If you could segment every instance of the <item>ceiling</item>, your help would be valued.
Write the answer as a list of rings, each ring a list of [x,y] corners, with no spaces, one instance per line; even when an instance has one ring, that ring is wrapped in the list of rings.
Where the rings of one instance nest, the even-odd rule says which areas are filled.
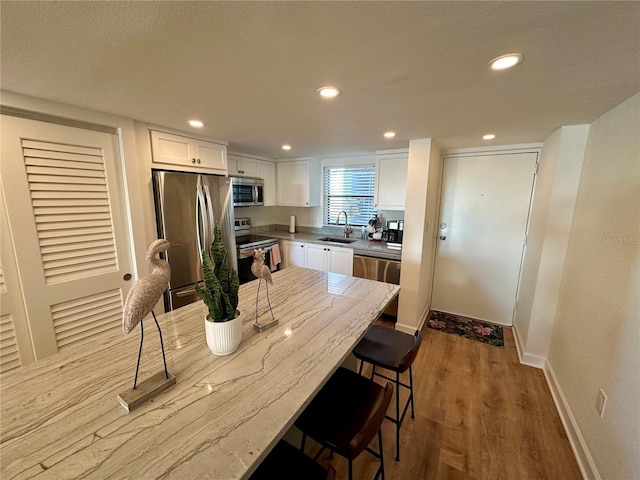
[[[276,158],[343,155],[382,149],[407,147],[410,139],[433,137],[443,149],[538,142],[562,125],[587,123],[640,90],[640,2],[631,2],[219,2],[98,2],[6,1],[1,1],[0,83],[5,90],[115,114],[184,131],[192,131],[185,120],[198,117],[207,125],[197,133],[228,141],[230,150]],[[509,52],[522,52],[526,61],[510,71],[494,72],[486,68],[490,59]],[[343,95],[327,102],[315,93],[321,85],[336,85]],[[381,135],[388,129],[397,131],[397,138],[387,141]],[[480,139],[489,131],[498,135],[491,143]],[[287,153],[280,149],[285,142],[294,148]]]

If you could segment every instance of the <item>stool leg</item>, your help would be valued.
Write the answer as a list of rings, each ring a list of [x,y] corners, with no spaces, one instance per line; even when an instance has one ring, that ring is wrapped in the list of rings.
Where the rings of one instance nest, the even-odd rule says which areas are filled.
[[[410,365],[409,370],[409,379],[410,389],[411,409],[411,417],[415,419],[414,408],[413,388],[412,373],[412,368]]]
[[[400,389],[399,391],[400,385],[400,376],[399,372],[396,372],[396,392],[395,390],[396,401],[396,456],[395,460],[398,461],[400,460],[399,452],[400,448],[399,443],[400,429],[401,425],[400,420],[400,413],[399,404],[400,400],[399,395]]]
[[[306,434],[306,433],[303,432],[302,437],[301,448],[301,450],[304,454],[305,450]]]
[[[373,380],[375,373],[375,365],[372,364],[372,368],[371,375],[370,379]]]
[[[382,480],[385,480],[384,465],[384,458],[383,451],[382,436],[381,429],[379,429],[378,434],[378,438],[380,457],[380,466],[382,474]]]
[[[360,360],[360,365],[358,374],[359,372],[360,376],[362,373],[364,362],[363,360]]]

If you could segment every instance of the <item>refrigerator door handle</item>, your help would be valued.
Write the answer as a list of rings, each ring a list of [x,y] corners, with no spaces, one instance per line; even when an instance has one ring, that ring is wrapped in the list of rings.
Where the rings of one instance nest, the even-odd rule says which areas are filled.
[[[203,186],[204,193],[206,201],[206,209],[208,216],[209,221],[206,229],[205,238],[209,237],[207,245],[211,245],[214,239],[214,233],[215,220],[214,216],[213,205],[209,187],[206,183]]]
[[[196,235],[198,246],[198,254],[202,263],[202,256],[203,244],[206,246],[207,237],[206,232],[206,219],[204,215],[204,210],[205,206],[203,193],[202,192],[201,181],[202,177],[200,175],[197,180],[196,199],[195,211]]]

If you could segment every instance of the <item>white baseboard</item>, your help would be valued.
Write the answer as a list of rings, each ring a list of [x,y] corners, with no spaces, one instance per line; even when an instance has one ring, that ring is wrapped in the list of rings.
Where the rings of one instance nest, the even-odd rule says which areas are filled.
[[[514,337],[520,363],[525,365],[530,366],[541,369],[544,369],[546,360],[546,358],[544,357],[528,353],[526,353],[524,347],[521,342],[522,342],[520,335],[519,336],[517,325],[514,323],[512,330]]]
[[[416,330],[421,330],[425,323],[430,309],[429,305],[422,314],[421,319],[417,327],[414,325],[409,325],[401,323],[396,323],[395,329],[411,335],[415,334]]]
[[[585,480],[601,480],[601,477],[597,469],[594,461],[589,451],[583,436],[579,428],[565,396],[549,361],[546,360],[543,371],[553,399],[576,459],[582,475]]]

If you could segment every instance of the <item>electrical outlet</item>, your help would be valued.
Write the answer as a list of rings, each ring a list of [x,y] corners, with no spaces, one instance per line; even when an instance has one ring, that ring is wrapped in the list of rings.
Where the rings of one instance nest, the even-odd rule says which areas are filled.
[[[604,417],[606,401],[607,401],[607,396],[604,391],[603,389],[599,389],[599,391],[596,403],[596,408],[601,418],[603,418]]]

